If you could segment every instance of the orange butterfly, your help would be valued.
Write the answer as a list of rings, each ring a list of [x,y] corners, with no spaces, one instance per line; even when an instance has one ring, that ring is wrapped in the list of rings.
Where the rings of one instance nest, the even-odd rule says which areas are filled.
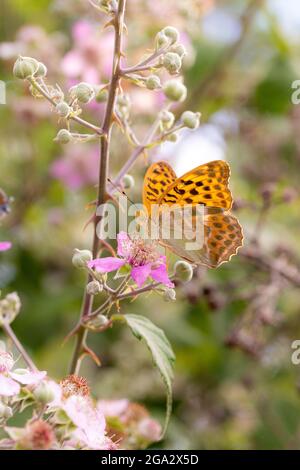
[[[195,206],[201,204],[204,208],[203,226],[204,232],[204,239],[201,249],[193,250],[186,250],[186,239],[164,238],[162,226],[159,237],[161,244],[169,249],[182,258],[196,265],[201,264],[211,267],[217,267],[222,263],[230,260],[231,256],[237,253],[238,248],[242,245],[243,236],[241,227],[238,221],[229,211],[232,206],[232,196],[228,186],[230,174],[230,166],[224,161],[218,160],[199,166],[178,178],[169,164],[163,161],[152,164],[146,173],[144,180],[143,193],[143,203],[150,215],[152,204],[158,204],[160,211],[165,211],[175,206],[183,207],[187,205]],[[191,231],[197,231],[196,216],[192,216],[190,222]]]

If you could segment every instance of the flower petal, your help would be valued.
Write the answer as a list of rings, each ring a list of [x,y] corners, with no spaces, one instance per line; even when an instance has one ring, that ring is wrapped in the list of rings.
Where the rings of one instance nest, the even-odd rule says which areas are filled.
[[[142,287],[142,286],[151,272],[151,262],[147,264],[135,267],[132,268],[131,272],[131,276],[132,278],[138,286],[138,287]]]
[[[3,241],[5,242],[0,242],[0,252],[2,251],[6,251],[10,249],[12,247],[12,243],[8,241]]]
[[[0,374],[0,396],[13,396],[18,394],[20,390],[20,385],[16,382],[10,378],[2,374]]]
[[[166,264],[165,263],[161,263],[159,266],[151,270],[150,276],[156,281],[161,283],[167,286],[168,287],[172,288],[174,287],[174,283],[169,279],[167,271]]]
[[[123,231],[121,231],[117,236],[118,245],[117,254],[121,257],[128,258],[130,254],[131,242],[131,240],[127,233]]]
[[[11,377],[18,382],[23,385],[34,385],[38,383],[44,379],[46,377],[47,373],[46,371],[35,371],[37,372],[27,370],[25,369],[18,369],[14,371],[16,372],[11,372],[9,373],[10,377]]]
[[[105,273],[117,270],[125,264],[126,264],[126,260],[115,257],[108,257],[104,258],[101,258],[95,259],[89,262],[88,264],[89,268],[95,268],[96,270],[97,271],[101,273]]]

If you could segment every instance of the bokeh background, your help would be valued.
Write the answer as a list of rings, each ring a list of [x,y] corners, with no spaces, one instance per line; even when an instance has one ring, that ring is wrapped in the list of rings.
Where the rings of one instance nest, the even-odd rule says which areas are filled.
[[[177,144],[167,144],[147,156],[149,160],[167,158],[179,174],[209,160],[224,158],[232,168],[231,186],[235,200],[234,210],[244,228],[245,244],[238,256],[216,270],[199,269],[190,285],[177,288],[177,303],[166,303],[156,295],[142,297],[126,307],[127,313],[143,313],[164,329],[177,355],[173,415],[167,437],[160,447],[172,449],[287,449],[300,447],[300,420],[299,367],[291,362],[292,342],[300,337],[300,263],[299,220],[300,105],[292,104],[292,82],[300,78],[300,6],[298,0],[129,0],[127,15],[128,34],[126,41],[129,64],[133,64],[153,43],[154,34],[168,24],[178,28],[188,52],[184,65],[184,75],[189,94],[184,108],[202,112],[202,125],[196,133],[185,132]],[[71,264],[72,249],[91,247],[91,232],[82,228],[92,212],[85,205],[95,197],[97,148],[92,145],[71,145],[63,148],[53,141],[60,125],[46,102],[32,99],[23,83],[12,78],[12,66],[18,54],[33,56],[47,64],[49,83],[59,83],[65,90],[78,81],[104,84],[110,74],[112,33],[103,29],[104,18],[92,11],[86,0],[1,0],[0,35],[0,77],[7,85],[6,105],[0,105],[0,185],[14,200],[11,213],[1,225],[0,240],[13,240],[13,249],[0,258],[0,283],[3,294],[16,289],[22,300],[22,312],[14,323],[15,330],[40,367],[58,380],[65,375],[73,345],[71,340],[63,345],[64,338],[77,320],[85,279]],[[84,362],[82,372],[88,377],[95,395],[101,398],[129,398],[144,404],[161,420],[164,414],[164,392],[147,352],[123,327],[98,335],[90,335],[89,342],[102,359],[103,367],[99,369],[88,359]],[[138,135],[142,136],[161,108],[161,95],[134,87],[127,89],[132,99],[132,123]],[[116,130],[111,158],[111,172],[115,175],[130,154],[130,148]],[[129,196],[139,202],[145,162],[142,157],[133,171],[137,184]],[[86,117],[98,124],[103,113],[103,105],[97,104],[86,108]]]

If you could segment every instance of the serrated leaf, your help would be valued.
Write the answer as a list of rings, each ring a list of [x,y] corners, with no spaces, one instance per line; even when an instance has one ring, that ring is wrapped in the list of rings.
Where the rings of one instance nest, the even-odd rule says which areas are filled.
[[[175,356],[171,346],[163,330],[154,325],[148,318],[139,315],[127,314],[124,318],[135,337],[140,340],[144,340],[151,353],[154,364],[158,369],[166,387],[167,395],[166,420],[163,430],[162,437],[164,436],[167,429],[172,409],[172,392],[173,370],[175,360]]]

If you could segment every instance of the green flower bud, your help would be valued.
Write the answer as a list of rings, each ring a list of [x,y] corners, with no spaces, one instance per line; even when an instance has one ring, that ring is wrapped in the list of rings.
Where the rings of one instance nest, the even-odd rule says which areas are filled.
[[[177,42],[179,38],[179,33],[177,29],[171,26],[166,26],[162,31],[167,37],[171,42],[171,44],[173,44]]]
[[[109,322],[108,318],[105,316],[100,314],[90,322],[92,327],[97,328],[105,327]]]
[[[35,74],[36,77],[45,77],[47,74],[47,67],[41,62],[38,63],[38,68]]]
[[[59,142],[63,144],[66,144],[72,141],[73,140],[73,136],[72,136],[71,132],[70,132],[66,129],[61,129],[58,133],[55,139],[54,140]]]
[[[1,419],[5,421],[9,419],[13,416],[13,412],[11,407],[7,406],[2,403],[0,403],[0,421]]]
[[[155,40],[156,49],[160,49],[169,44],[169,38],[161,31],[158,33],[157,34]]]
[[[86,287],[86,292],[90,295],[96,295],[103,291],[103,285],[98,281],[94,280],[94,281],[89,282]]]
[[[96,98],[95,98],[97,102],[102,103],[102,102],[106,102],[108,98],[108,90],[106,89],[100,89],[96,95]]]
[[[82,82],[76,86],[71,89],[73,94],[77,98],[79,102],[86,104],[90,102],[95,96],[95,91],[93,86],[87,83]]]
[[[163,62],[163,64],[167,71],[171,74],[173,74],[178,73],[182,65],[182,62],[180,57],[177,53],[171,52],[169,52],[164,55]]]
[[[20,79],[26,79],[32,76],[38,71],[39,67],[39,63],[36,59],[29,57],[22,57],[20,56],[16,61],[13,68],[13,72],[14,76]]]
[[[157,75],[150,75],[146,80],[146,85],[147,89],[152,90],[158,89],[161,88],[161,84],[160,79]]]
[[[191,265],[187,262],[182,260],[180,260],[175,263],[174,267],[175,275],[178,279],[184,282],[188,282],[192,279],[193,275],[193,269]]]
[[[71,111],[71,109],[69,105],[65,102],[63,101],[59,103],[58,103],[55,109],[56,109],[56,111],[61,117],[66,118],[68,117]]]
[[[170,288],[166,288],[163,295],[163,299],[167,302],[172,302],[176,301],[176,291],[174,289]]]
[[[167,135],[166,138],[167,141],[174,143],[178,141],[178,135],[175,133],[174,133]]]
[[[164,110],[162,111],[161,111],[159,116],[162,124],[162,128],[165,130],[169,130],[173,125],[175,121],[175,117],[173,113],[169,111],[165,110]]]
[[[135,181],[133,177],[131,175],[127,174],[123,177],[122,182],[124,189],[130,189],[134,187]]]
[[[181,119],[183,123],[187,128],[194,129],[198,128],[200,124],[200,118],[201,114],[199,113],[195,113],[191,111],[186,111],[182,114]]]
[[[73,265],[78,268],[85,268],[88,262],[92,260],[93,258],[91,251],[87,250],[82,250],[76,249],[75,248],[74,253],[72,260]]]
[[[182,44],[176,44],[171,48],[171,52],[173,52],[179,55],[181,59],[187,54],[186,49]]]
[[[165,95],[169,100],[173,101],[180,102],[185,100],[187,94],[187,90],[184,84],[176,80],[168,80],[163,86],[163,90]]]
[[[131,106],[131,102],[130,97],[128,94],[119,94],[117,98],[117,102],[118,106],[123,107],[129,108]]]
[[[53,401],[55,397],[55,396],[53,391],[47,382],[42,382],[37,386],[33,392],[34,398],[39,402],[45,405]]]
[[[2,322],[11,323],[16,317],[19,313],[21,308],[21,302],[19,297],[17,293],[13,291],[13,293],[8,294],[5,298],[0,301],[0,326]]]

